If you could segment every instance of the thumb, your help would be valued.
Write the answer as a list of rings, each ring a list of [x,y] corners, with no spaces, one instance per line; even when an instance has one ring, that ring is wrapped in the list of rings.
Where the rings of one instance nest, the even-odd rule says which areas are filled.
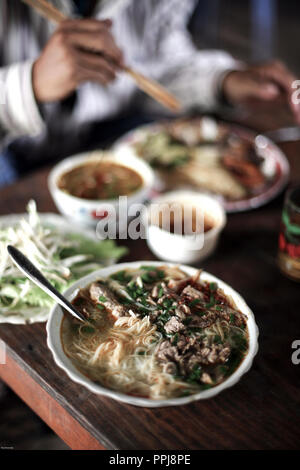
[[[112,26],[112,20],[110,19],[105,19],[101,21],[103,22],[102,23],[109,28]]]

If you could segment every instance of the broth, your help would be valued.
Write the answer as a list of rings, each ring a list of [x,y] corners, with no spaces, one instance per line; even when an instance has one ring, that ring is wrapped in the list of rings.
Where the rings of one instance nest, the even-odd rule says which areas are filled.
[[[212,217],[211,217],[198,208],[191,205],[171,204],[164,204],[154,209],[151,213],[151,223],[158,226],[162,229],[168,231],[173,234],[184,235],[190,235],[194,234],[205,233],[212,229],[215,223]]]
[[[124,196],[129,195],[140,189],[143,183],[143,179],[137,172],[132,169],[116,163],[100,161],[98,162],[90,162],[76,167],[69,171],[64,173],[60,178],[58,182],[58,187],[75,197],[93,200],[101,200],[114,199],[120,196]]]

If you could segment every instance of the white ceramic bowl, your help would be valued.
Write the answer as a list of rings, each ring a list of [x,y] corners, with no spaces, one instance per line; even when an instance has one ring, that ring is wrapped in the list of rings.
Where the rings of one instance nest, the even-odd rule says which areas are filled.
[[[209,256],[215,250],[220,234],[226,223],[226,214],[220,202],[213,196],[193,191],[174,191],[152,199],[151,205],[144,209],[142,216],[142,221],[145,228],[147,243],[152,252],[159,258],[168,261],[187,264],[192,264],[200,261]],[[157,225],[149,223],[151,207],[152,204],[167,204],[172,203],[196,207],[213,222],[213,226],[211,230],[192,236],[175,234],[161,228]]]
[[[80,154],[63,160],[55,166],[50,173],[48,180],[48,184],[50,192],[59,211],[68,218],[76,221],[83,225],[96,225],[99,220],[106,219],[106,221],[116,213],[118,216],[119,199],[101,200],[90,200],[76,197],[69,194],[59,188],[57,183],[62,174],[72,169],[85,163],[97,161],[103,159],[121,164],[135,171],[142,177],[143,181],[142,188],[127,197],[127,204],[128,208],[133,204],[141,203],[148,199],[154,182],[154,174],[150,166],[141,159],[133,155],[132,152],[123,150],[113,153],[98,151]]]
[[[249,349],[243,361],[232,375],[222,383],[210,389],[202,391],[190,396],[170,399],[157,400],[135,397],[109,389],[95,383],[78,370],[64,352],[62,345],[60,332],[63,315],[62,309],[59,305],[55,305],[51,311],[47,326],[47,340],[48,346],[52,352],[56,364],[64,370],[72,380],[84,386],[94,393],[100,394],[135,406],[152,407],[159,407],[183,405],[197,400],[210,398],[218,394],[222,391],[238,382],[242,376],[250,369],[254,357],[258,350],[258,330],[253,313],[240,295],[229,286],[214,276],[206,272],[202,272],[201,277],[202,281],[216,282],[226,295],[231,297],[237,308],[247,316],[247,323],[249,334]],[[156,262],[139,261],[130,263],[123,263],[104,268],[86,276],[74,283],[64,294],[70,300],[74,298],[79,288],[83,288],[100,277],[105,277],[109,276],[115,272],[129,268],[136,268],[142,265],[150,265],[161,266],[168,263]],[[196,273],[197,269],[186,266],[180,266],[187,274],[192,275]]]

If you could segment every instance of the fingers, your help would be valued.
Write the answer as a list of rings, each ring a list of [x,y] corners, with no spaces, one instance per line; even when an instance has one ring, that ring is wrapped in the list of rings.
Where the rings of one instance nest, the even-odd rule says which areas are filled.
[[[96,32],[105,29],[110,29],[112,25],[112,20],[108,19],[103,20],[89,19],[68,19],[60,23],[59,29],[64,31],[71,30],[92,31]]]
[[[121,69],[124,65],[122,51],[117,46],[111,33],[110,30],[112,24],[111,20],[105,20],[101,21],[90,19],[83,20],[65,20],[55,34],[61,42],[70,46],[104,55],[120,67]]]
[[[234,104],[241,103],[253,98],[266,101],[275,99],[280,93],[279,87],[274,83],[265,81],[253,71],[246,69],[248,70],[232,71],[226,76],[223,85],[223,91],[227,99]]]
[[[249,75],[244,81],[243,86],[243,94],[249,98],[254,98],[266,101],[270,101],[277,98],[280,93],[280,89],[276,84],[269,81],[263,81],[254,76]]]
[[[120,49],[116,45],[112,37],[109,33],[101,31],[96,33],[89,31],[90,32],[84,31],[85,32],[77,31],[71,31],[68,35],[68,41],[70,41],[71,45],[85,50],[94,52],[99,53],[104,55],[111,60],[121,67],[123,58]]]
[[[257,69],[258,74],[260,74],[262,78],[268,80],[272,80],[283,88],[288,94],[291,90],[292,82],[296,79],[293,75],[287,68],[285,65],[278,61],[275,61],[268,64],[261,66]]]
[[[110,30],[113,23],[109,20],[100,21],[94,20],[69,20],[63,22],[51,37],[33,66],[32,77],[32,83],[35,96],[38,102],[52,102],[63,99],[76,89],[78,85],[84,81],[94,81],[104,85],[110,83],[116,77],[116,72],[120,67],[122,54],[116,45]],[[92,48],[96,53],[91,52]]]
[[[258,88],[257,94],[256,94],[258,98],[262,99],[267,101],[272,100],[278,97],[280,93],[279,87],[272,83],[263,83],[265,84],[260,84]]]
[[[81,82],[88,79],[89,80],[97,81],[95,77],[99,76],[102,84],[103,80],[107,83],[111,82],[116,78],[116,74],[117,68],[114,64],[108,61],[103,57],[88,53],[76,50],[75,52],[76,56],[76,64],[79,70],[79,74],[78,81]],[[91,77],[93,78],[86,78]]]
[[[260,66],[256,69],[258,73],[262,79],[271,81],[278,86],[286,94],[288,103],[292,111],[298,122],[300,122],[300,108],[299,104],[293,102],[293,94],[294,90],[293,88],[293,84],[296,78],[289,70],[286,66],[279,61],[275,61],[268,64]]]
[[[80,77],[81,78],[77,81],[80,83],[86,82],[90,81],[98,83],[104,86],[108,85],[111,81],[111,80],[110,76],[105,73],[104,70],[97,70],[99,71],[93,70],[87,70],[89,69],[79,67],[78,69],[78,73]]]

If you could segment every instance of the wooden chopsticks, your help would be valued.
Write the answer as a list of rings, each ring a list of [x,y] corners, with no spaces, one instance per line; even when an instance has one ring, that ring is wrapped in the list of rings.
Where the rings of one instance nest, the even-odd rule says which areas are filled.
[[[22,0],[22,1],[38,11],[39,13],[47,19],[53,21],[54,23],[58,23],[67,19],[68,19],[66,15],[59,10],[47,1],[45,0]]]
[[[134,79],[138,87],[142,90],[147,94],[166,107],[174,111],[179,111],[181,108],[181,104],[176,98],[157,82],[128,67],[125,67],[125,71]]]
[[[128,73],[135,81],[138,87],[161,104],[173,111],[178,111],[181,109],[181,105],[175,96],[168,92],[165,88],[155,81],[146,77],[140,73],[128,67],[124,67],[124,71]],[[57,24],[67,19],[67,16],[47,1],[45,0],[21,0],[30,6],[40,13],[41,15]]]

